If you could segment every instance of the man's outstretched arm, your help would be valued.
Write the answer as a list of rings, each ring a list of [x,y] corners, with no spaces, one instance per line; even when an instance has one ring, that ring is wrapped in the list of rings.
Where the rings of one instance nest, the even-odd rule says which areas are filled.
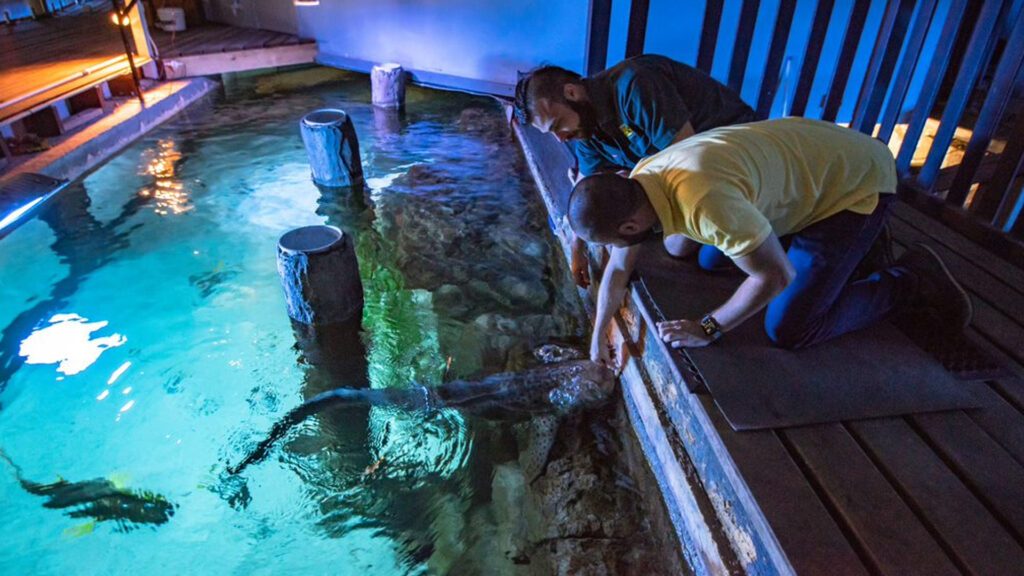
[[[748,255],[734,259],[735,264],[749,276],[726,302],[711,313],[724,333],[738,326],[765,307],[771,300],[785,289],[794,278],[795,271],[775,234],[771,234],[760,246]],[[701,347],[713,341],[704,331],[696,319],[685,319],[659,323],[658,328],[660,337],[674,347]]]
[[[610,361],[607,343],[606,330],[608,325],[621,304],[631,275],[640,251],[640,245],[625,247],[609,247],[610,251],[609,260],[604,270],[598,293],[596,313],[590,351],[591,360],[609,365]]]

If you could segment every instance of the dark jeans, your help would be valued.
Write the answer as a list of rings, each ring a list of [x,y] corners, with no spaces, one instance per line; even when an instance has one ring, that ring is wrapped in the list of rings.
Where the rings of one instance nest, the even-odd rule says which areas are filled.
[[[871,325],[886,316],[913,288],[914,279],[905,269],[897,267],[880,270],[861,280],[851,281],[851,276],[880,233],[895,195],[882,194],[875,212],[866,216],[847,211],[843,211],[787,237],[789,244],[787,254],[796,271],[796,276],[789,286],[768,304],[764,330],[775,345],[789,349],[804,348]],[[713,247],[703,246],[699,255],[700,267],[709,270],[720,270],[732,263],[726,256]]]

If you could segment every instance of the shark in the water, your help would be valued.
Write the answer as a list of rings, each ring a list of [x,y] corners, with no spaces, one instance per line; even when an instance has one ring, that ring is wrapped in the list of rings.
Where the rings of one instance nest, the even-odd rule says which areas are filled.
[[[272,445],[293,427],[312,415],[328,408],[357,405],[389,405],[412,411],[430,411],[440,409],[456,409],[466,414],[490,420],[521,421],[537,417],[552,419],[557,415],[601,405],[608,399],[615,385],[615,374],[605,366],[586,360],[569,360],[522,371],[496,374],[477,380],[455,380],[436,387],[416,386],[404,389],[365,389],[339,388],[319,394],[289,412],[273,426],[266,439],[260,442],[241,462],[227,469],[230,474],[239,474],[247,467],[264,459]]]
[[[157,525],[166,523],[174,513],[175,505],[162,496],[151,492],[130,490],[119,486],[109,479],[101,478],[78,482],[70,482],[61,478],[55,483],[43,484],[25,479],[20,468],[0,449],[0,457],[11,466],[20,485],[31,494],[47,498],[43,504],[45,508],[66,510],[66,514],[73,518],[91,518],[93,522],[114,521],[119,531],[127,532],[142,524]]]

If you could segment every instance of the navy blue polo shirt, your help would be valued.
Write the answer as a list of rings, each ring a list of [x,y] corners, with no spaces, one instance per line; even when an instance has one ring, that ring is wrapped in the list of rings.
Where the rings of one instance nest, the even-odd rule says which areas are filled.
[[[654,154],[669,146],[678,131],[689,121],[696,133],[723,126],[754,121],[754,112],[734,91],[697,69],[659,55],[643,55],[628,59],[594,76],[582,79],[597,116],[598,127],[590,138],[574,142],[580,175],[587,176],[601,171],[631,169],[643,158]]]

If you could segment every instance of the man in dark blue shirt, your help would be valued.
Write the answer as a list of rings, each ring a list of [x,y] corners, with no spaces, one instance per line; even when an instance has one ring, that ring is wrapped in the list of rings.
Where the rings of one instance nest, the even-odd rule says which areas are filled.
[[[574,72],[554,66],[541,67],[522,77],[516,85],[515,112],[519,122],[553,134],[562,141],[573,141],[579,169],[569,176],[574,183],[580,178],[604,171],[629,171],[639,161],[693,134],[722,126],[754,121],[754,112],[735,92],[697,69],[662,56],[644,55],[631,58],[591,77],[584,78]],[[573,244],[572,266],[574,279],[582,286],[590,284],[584,245],[578,238]]]

